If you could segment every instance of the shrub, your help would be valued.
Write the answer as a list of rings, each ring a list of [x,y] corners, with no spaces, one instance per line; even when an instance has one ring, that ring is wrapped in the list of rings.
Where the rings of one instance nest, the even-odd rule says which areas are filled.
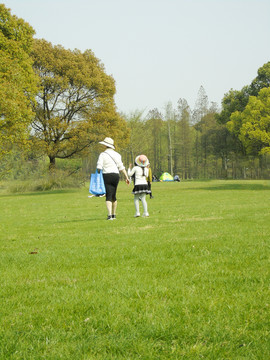
[[[59,189],[70,188],[78,188],[84,185],[84,181],[80,171],[74,174],[70,175],[67,171],[63,170],[57,170],[52,173],[54,174],[49,174],[45,175],[38,179],[18,180],[6,182],[4,186],[2,182],[2,188],[5,187],[8,193],[14,193],[29,192],[38,191],[46,191]]]

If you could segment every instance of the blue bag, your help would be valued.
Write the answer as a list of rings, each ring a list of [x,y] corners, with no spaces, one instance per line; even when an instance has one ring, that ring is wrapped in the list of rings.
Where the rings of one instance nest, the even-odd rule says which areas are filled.
[[[96,172],[91,174],[90,183],[89,192],[94,195],[102,195],[106,194],[106,190],[105,188],[103,176],[102,172],[101,170],[99,174],[97,170],[96,171]]]

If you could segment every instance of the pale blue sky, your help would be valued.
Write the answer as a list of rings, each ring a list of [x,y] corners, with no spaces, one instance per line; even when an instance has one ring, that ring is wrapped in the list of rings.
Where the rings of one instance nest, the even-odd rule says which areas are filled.
[[[87,0],[7,0],[2,2],[9,8],[13,14],[26,20],[35,29],[37,38],[43,38],[55,45],[60,44],[66,48],[72,49],[77,48],[81,50],[91,49],[104,65],[107,73],[115,77],[117,93],[115,99],[118,110],[128,113],[138,109],[147,111],[156,108],[163,112],[165,104],[171,101],[176,108],[178,98],[185,98],[193,109],[200,85],[204,87],[210,101],[220,104],[224,94],[232,88],[238,90],[247,85],[256,77],[258,68],[270,60],[270,0]]]

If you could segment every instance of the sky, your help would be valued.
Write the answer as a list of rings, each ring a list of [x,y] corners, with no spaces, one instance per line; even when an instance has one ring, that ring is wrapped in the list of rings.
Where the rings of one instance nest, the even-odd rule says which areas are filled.
[[[7,0],[1,2],[10,9],[12,14],[27,21],[36,31],[36,38],[42,38],[55,45],[59,44],[68,49],[91,50],[104,65],[106,73],[113,76],[116,84],[115,102],[118,110],[129,115],[137,110],[146,112],[155,108],[162,112],[170,101],[175,109],[180,98],[186,99],[191,108],[194,108],[200,86],[204,88],[210,103],[215,101],[220,108],[223,96],[231,89],[240,90],[257,76],[257,70],[270,60],[270,0],[45,0]]]

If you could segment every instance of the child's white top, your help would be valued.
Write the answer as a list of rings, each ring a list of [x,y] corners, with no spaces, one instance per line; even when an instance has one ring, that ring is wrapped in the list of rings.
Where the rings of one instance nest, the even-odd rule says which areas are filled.
[[[144,168],[144,173],[145,175],[143,177],[143,168],[142,168],[138,166],[134,166],[132,169],[128,169],[128,176],[130,177],[134,175],[135,173],[135,185],[143,185],[148,184],[146,179],[148,175],[148,168]]]

